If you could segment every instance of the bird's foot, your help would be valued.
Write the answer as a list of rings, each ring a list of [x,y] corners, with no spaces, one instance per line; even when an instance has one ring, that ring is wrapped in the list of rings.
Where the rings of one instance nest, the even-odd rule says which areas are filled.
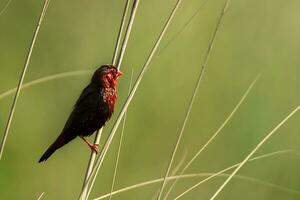
[[[95,152],[97,155],[99,152],[99,145],[97,144],[90,144],[89,146],[93,152]]]
[[[84,141],[90,148],[91,150],[97,154],[99,153],[99,144],[93,144],[91,143],[82,136],[81,137]]]

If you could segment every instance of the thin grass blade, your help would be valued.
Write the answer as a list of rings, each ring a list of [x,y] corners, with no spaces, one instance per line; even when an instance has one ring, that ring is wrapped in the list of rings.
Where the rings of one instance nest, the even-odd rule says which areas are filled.
[[[229,168],[226,168],[226,171],[222,170],[223,171],[225,171],[216,175],[216,173],[205,173],[189,174],[173,176],[168,177],[168,180],[175,180],[188,178],[205,177],[217,177],[222,176],[225,172],[238,166],[241,163],[237,163]],[[158,178],[160,179],[156,179],[143,182],[117,190],[113,192],[112,191],[112,195],[115,195],[128,191],[153,184],[162,182],[165,178]],[[281,151],[277,151],[261,155],[253,158],[248,161],[249,162],[255,161],[267,158],[273,157],[277,155],[285,154],[290,153],[295,153],[295,151],[291,150],[279,150]],[[300,191],[284,187],[284,186],[275,185],[271,183],[263,181],[265,183],[269,183],[267,184],[271,187],[275,186],[282,190],[293,193],[298,194],[300,194]],[[100,200],[109,197],[110,193],[109,193],[96,198],[92,200]],[[256,179],[257,180],[261,181],[262,180]]]
[[[42,192],[38,198],[37,200],[41,200],[45,192]]]
[[[219,188],[210,199],[210,200],[214,200],[223,189],[237,172],[240,170],[251,157],[268,139],[283,125],[295,114],[297,113],[297,112],[300,108],[300,106],[299,106],[294,110],[281,122],[260,142],[248,155],[238,166],[233,172],[227,179]]]
[[[197,158],[204,150],[218,135],[223,129],[234,115],[237,111],[246,98],[259,78],[260,77],[260,73],[250,85],[240,100],[234,108],[233,110],[221,125],[208,141],[204,144],[192,158],[185,166],[181,172],[180,174],[184,174],[185,172],[189,167]],[[177,182],[177,180],[175,180],[169,189],[164,198],[164,200],[166,200],[170,194],[172,190],[175,186]]]
[[[213,35],[210,41],[208,49],[206,53],[205,58],[200,71],[197,82],[196,83],[189,103],[188,106],[182,126],[175,145],[165,174],[165,179],[162,184],[160,188],[160,192],[156,200],[160,200],[162,197],[167,178],[171,169],[173,162],[184,131],[185,127],[190,115],[194,102],[200,86],[204,73],[214,45],[217,34],[221,25],[222,20],[228,6],[228,0],[227,0],[224,5],[221,12],[217,25],[213,33]]]
[[[130,2],[132,0],[127,0],[125,6],[123,13],[123,14],[119,30],[116,43],[115,46],[112,62],[113,65],[116,65],[117,64],[117,60],[118,56],[119,48],[121,42],[122,34],[124,29],[126,18],[129,8]],[[130,20],[133,21],[133,19]],[[129,31],[128,29],[127,31]]]
[[[259,143],[255,148],[242,162],[227,168],[216,173],[214,175],[207,178],[196,184],[176,197],[175,200],[176,200],[180,198],[189,192],[193,190],[203,183],[211,179],[216,176],[234,168],[236,168],[236,170],[232,173],[233,175],[228,178],[222,185],[218,190],[219,191],[218,194],[230,180],[232,176],[236,174],[243,165],[249,160],[251,160],[250,158],[259,148],[261,146],[279,129],[282,125],[286,123],[288,119],[292,117],[300,108],[300,106],[299,106],[294,110],[281,122]],[[216,192],[214,195],[215,196]]]
[[[170,177],[175,176],[178,171],[184,163],[185,160],[187,155],[187,152],[185,152],[183,157],[181,159],[179,163],[175,166],[174,170],[170,173]],[[152,200],[156,199],[159,194],[160,190],[158,190],[154,197],[153,196]],[[169,182],[169,179],[168,180]],[[175,180],[176,182],[176,179]]]
[[[122,63],[126,48],[128,43],[132,28],[133,24],[135,18],[139,3],[139,0],[134,0],[130,17],[128,25],[126,29],[125,37],[124,38],[121,48],[120,53],[118,59],[114,65],[116,65],[119,70],[120,68]]]
[[[39,20],[35,29],[35,30],[27,56],[20,79],[19,80],[19,81],[15,95],[10,111],[3,138],[1,143],[0,152],[0,161],[2,157],[5,145],[8,135],[13,117],[17,102],[20,92],[26,73],[27,70],[29,65],[32,53],[41,25],[47,10],[50,0],[45,0],[44,3],[43,8],[40,15]]]
[[[29,87],[37,85],[41,83],[43,83],[59,79],[63,79],[64,78],[76,76],[90,74],[93,72],[89,70],[78,70],[80,71],[75,71],[65,72],[48,76],[43,77],[26,83],[21,86],[21,90],[22,90]],[[17,90],[17,88],[13,88],[0,94],[0,100],[16,92]]]
[[[9,6],[12,1],[13,0],[7,0],[7,1],[3,7],[0,12],[0,16],[4,13]]]
[[[209,0],[204,0],[200,5],[198,8],[184,24],[179,30],[179,31],[175,33],[167,43],[163,46],[159,52],[159,54],[163,52],[168,48],[170,44],[174,42],[178,37],[188,26],[193,20],[200,12],[200,11],[206,4]]]
[[[116,43],[112,60],[112,65],[116,65],[117,60],[116,62],[119,47],[120,45],[122,34],[124,27],[129,7],[130,1],[131,0],[127,0],[125,6],[122,17],[121,23],[120,25]],[[83,184],[82,188],[82,192],[83,196],[87,196],[87,187],[84,186],[87,182],[87,180],[91,173],[95,163],[96,158],[96,154],[95,152],[91,152],[89,160],[88,165]],[[131,29],[132,28],[127,28],[125,37],[120,54],[124,55],[124,54],[131,31]],[[131,27],[132,26],[137,8],[137,3],[136,5],[135,1],[132,7],[132,12],[130,16],[129,23],[128,27],[130,26]],[[103,128],[101,128],[101,129],[97,131],[96,136],[95,134],[94,144],[100,144],[101,136],[102,136]],[[121,64],[120,58],[118,61],[119,65]]]

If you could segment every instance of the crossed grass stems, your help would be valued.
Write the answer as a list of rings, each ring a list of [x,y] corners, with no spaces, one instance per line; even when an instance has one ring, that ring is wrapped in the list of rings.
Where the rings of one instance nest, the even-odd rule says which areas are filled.
[[[160,179],[145,182],[116,191],[113,191],[117,171],[118,159],[119,159],[125,125],[126,113],[128,107],[142,79],[144,74],[149,67],[151,62],[162,39],[178,8],[183,0],[178,0],[171,13],[147,59],[137,79],[129,93],[126,101],[106,141],[102,151],[97,160],[95,154],[91,154],[86,175],[81,193],[79,199],[88,199],[91,190],[99,170],[105,157],[107,151],[119,125],[123,117],[124,118],[115,167],[110,193],[106,195],[102,196],[96,199],[102,199],[108,197],[112,200],[112,196],[118,193],[139,187],[158,182],[162,183],[157,194],[154,198],[158,200],[162,198],[163,192],[169,180],[175,180],[165,195],[164,200],[167,199],[170,193],[179,179],[203,176],[209,176],[188,189],[176,197],[175,200],[180,198],[200,185],[212,178],[220,176],[228,178],[226,180],[213,195],[209,200],[214,200],[232,178],[236,177],[245,180],[254,181],[279,189],[299,194],[299,192],[288,188],[248,177],[235,175],[247,162],[283,153],[292,152],[289,150],[279,151],[252,158],[254,154],[279,128],[287,122],[289,118],[296,114],[300,107],[298,106],[265,137],[248,155],[242,162],[215,173],[189,174],[183,174],[186,170],[195,160],[200,154],[213,140],[227,124],[243,102],[258,79],[260,75],[256,77],[233,110],[220,127],[207,142],[193,157],[183,169],[178,176],[169,175],[177,149],[183,135],[185,129],[185,125],[188,119],[203,76],[212,50],[213,50],[214,42],[229,4],[229,0],[226,0],[223,7],[219,18],[208,47],[203,64],[201,66],[199,75],[184,118],[183,124],[174,147],[172,155],[164,177]],[[52,80],[65,77],[90,73],[89,71],[79,71],[69,72],[42,78],[23,85],[23,81],[30,61],[31,55],[39,29],[49,4],[50,0],[45,0],[43,8],[34,35],[18,86],[17,88],[6,92],[0,95],[0,99],[5,97],[16,91],[13,105],[11,109],[10,115],[6,130],[8,132],[12,117],[21,88],[27,87]],[[133,0],[132,9],[119,55],[117,53],[120,46],[122,34],[125,25],[126,17],[131,0],[127,0],[123,14],[112,61],[119,68],[121,65],[131,31],[138,6],[140,0]],[[168,46],[192,20],[200,10],[199,8],[179,32],[174,36],[166,46]],[[101,130],[95,138],[95,142],[99,142],[101,137]],[[1,147],[1,156],[7,135],[6,133],[4,136],[4,142]],[[230,174],[224,174],[227,170],[236,169]],[[205,0],[200,8],[208,1]],[[41,194],[40,199],[44,193]]]

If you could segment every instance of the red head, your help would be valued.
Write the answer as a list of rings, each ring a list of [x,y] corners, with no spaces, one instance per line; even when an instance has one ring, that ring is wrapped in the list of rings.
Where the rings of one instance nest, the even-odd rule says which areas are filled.
[[[118,70],[117,68],[112,65],[104,65],[102,66],[96,70],[91,80],[92,84],[95,84],[101,89],[103,100],[109,107],[110,113],[112,114],[114,110],[114,106],[117,98],[117,81],[118,77],[122,75],[123,73]]]
[[[108,88],[112,88],[116,89],[118,77],[122,75],[123,73],[117,69],[117,68],[112,65],[103,65],[96,70],[92,78],[92,83],[96,83],[101,85],[103,87]]]

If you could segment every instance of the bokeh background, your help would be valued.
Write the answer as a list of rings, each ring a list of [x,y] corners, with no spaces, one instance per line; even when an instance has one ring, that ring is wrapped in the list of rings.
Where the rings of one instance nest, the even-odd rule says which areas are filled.
[[[220,126],[233,109],[257,74],[263,74],[236,114],[216,139],[199,157],[186,173],[215,172],[241,161],[269,131],[273,129],[287,114],[300,104],[299,86],[300,62],[299,52],[300,48],[300,1],[296,0],[232,0],[219,32],[206,71],[181,143],[175,159],[174,167],[185,157],[185,164]],[[166,169],[187,108],[188,103],[210,39],[224,2],[223,0],[208,0],[188,26],[182,28],[198,8],[203,4],[204,0],[184,0],[178,11],[129,108],[127,121],[115,188],[118,189],[141,182],[162,177]],[[55,153],[46,163],[37,164],[39,157],[60,132],[80,92],[90,79],[90,73],[83,74],[47,82],[22,90],[18,103],[3,158],[0,162],[0,199],[36,199],[41,193],[45,192],[43,199],[76,199],[80,192],[90,151],[79,138]],[[110,63],[125,1],[95,0],[84,1],[80,0],[53,1],[44,19],[26,76],[24,83],[43,77],[60,73],[81,70],[94,70],[102,64]],[[0,18],[0,93],[16,87],[42,6],[43,1],[30,0],[22,1],[13,0]],[[107,136],[126,97],[132,68],[136,78],[176,0],[141,0],[122,67],[124,75],[119,81],[119,93],[116,113],[105,128],[104,137]],[[288,153],[249,163],[238,174],[259,179],[300,191],[300,157],[294,153]],[[300,193],[282,190],[250,181],[233,179],[219,196],[220,200],[252,199],[271,200],[300,200]],[[291,118],[255,155],[286,149],[300,151],[299,119],[300,112]],[[90,197],[97,197],[109,192],[120,132],[118,132],[110,149]],[[209,199],[225,179],[218,177],[200,186],[181,199]],[[115,195],[112,199],[152,199],[158,191],[160,183]],[[12,94],[0,100],[0,131],[2,135],[13,98]],[[179,181],[171,195],[171,199],[202,179],[198,177]],[[7,0],[0,0],[0,9],[6,4]],[[167,47],[163,48],[171,39],[172,41]],[[172,39],[180,31],[179,35]]]

